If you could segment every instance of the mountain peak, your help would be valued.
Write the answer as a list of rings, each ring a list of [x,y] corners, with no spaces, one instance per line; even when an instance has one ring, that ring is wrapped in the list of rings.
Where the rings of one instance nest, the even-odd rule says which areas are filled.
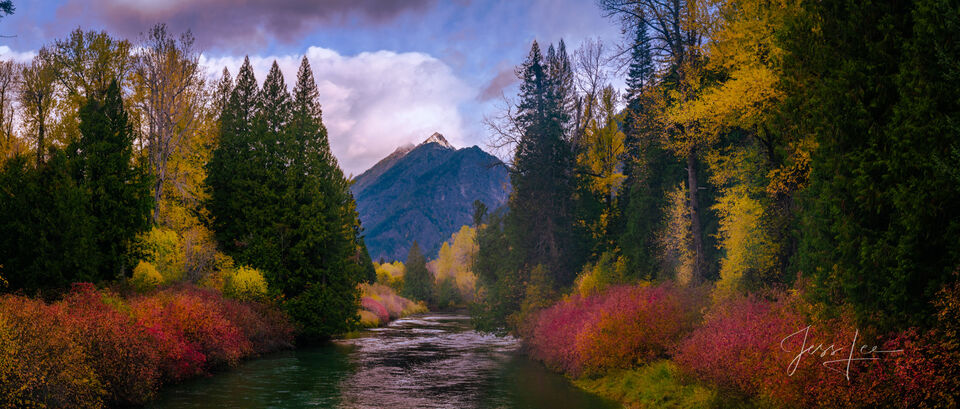
[[[428,138],[423,142],[419,145],[425,145],[431,143],[436,143],[445,148],[454,149],[454,147],[446,140],[442,134],[435,132]]]

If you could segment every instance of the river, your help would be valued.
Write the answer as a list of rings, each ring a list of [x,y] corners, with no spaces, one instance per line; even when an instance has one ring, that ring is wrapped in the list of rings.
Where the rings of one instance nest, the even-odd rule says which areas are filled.
[[[501,338],[480,334],[470,328],[468,316],[432,313],[400,319],[383,328],[365,330],[354,338],[336,341],[328,345],[278,353],[247,362],[234,369],[162,389],[150,408],[379,408],[393,409],[416,408],[452,408],[605,409],[619,406],[577,389],[565,378],[524,357],[518,350],[519,342],[511,337]]]

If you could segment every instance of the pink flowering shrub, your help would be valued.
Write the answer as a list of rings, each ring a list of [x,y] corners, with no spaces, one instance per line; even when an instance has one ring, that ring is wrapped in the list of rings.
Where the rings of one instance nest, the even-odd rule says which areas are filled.
[[[427,310],[424,304],[415,302],[396,294],[394,289],[385,285],[376,283],[370,284],[364,283],[359,286],[362,303],[366,302],[366,305],[361,305],[361,309],[369,312],[378,317],[380,324],[385,324],[391,320],[396,319],[412,314],[423,312]],[[381,306],[387,314],[387,319],[383,319],[381,311],[366,299],[370,300]]]
[[[552,367],[575,376],[596,373],[617,368],[629,368],[667,355],[696,325],[704,297],[702,290],[681,288],[668,283],[655,286],[615,286],[601,293],[586,296],[574,295],[534,315],[533,322],[523,327],[526,345],[532,356]]]
[[[164,309],[164,304],[160,297],[138,298],[132,302],[131,313],[137,321],[138,326],[142,327],[151,338],[161,358],[159,368],[164,380],[175,382],[204,373],[206,360],[206,356],[198,350],[198,346],[188,341],[182,330],[168,325],[161,319]]]

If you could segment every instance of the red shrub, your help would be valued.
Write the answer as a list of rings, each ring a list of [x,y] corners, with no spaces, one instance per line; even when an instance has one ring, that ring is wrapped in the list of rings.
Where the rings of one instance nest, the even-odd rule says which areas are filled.
[[[144,403],[153,396],[161,379],[175,381],[200,374],[212,366],[236,364],[239,360],[256,352],[265,352],[291,346],[294,332],[289,320],[276,308],[254,303],[245,303],[224,299],[219,293],[185,286],[135,298],[128,303],[111,292],[97,290],[91,284],[78,284],[60,301],[51,305],[24,297],[0,296],[0,407],[96,407]]]
[[[580,372],[593,373],[616,368],[628,368],[664,357],[691,331],[698,320],[704,297],[701,292],[685,288],[677,288],[669,284],[650,287],[630,286],[614,287],[604,293],[592,316],[577,335],[577,354],[580,360]]]
[[[226,319],[239,329],[245,338],[249,340],[254,352],[260,354],[292,348],[294,339],[294,327],[283,313],[275,307],[257,303],[243,302],[225,298],[219,298],[221,311]],[[216,293],[212,293],[213,297],[221,297]]]
[[[146,327],[159,329],[163,332],[175,336],[181,336],[192,347],[206,357],[208,366],[235,365],[242,358],[252,353],[253,349],[250,343],[233,323],[224,318],[221,306],[211,295],[202,290],[185,287],[177,290],[166,290],[156,295],[160,302],[160,309],[155,305],[147,307],[135,301],[133,308],[140,322]]]
[[[892,372],[903,363],[903,353],[873,354],[859,352],[865,344],[867,352],[878,343],[877,351],[904,349],[917,351],[914,346],[897,339],[882,343],[872,336],[869,329],[857,328],[849,314],[834,319],[812,318],[802,314],[796,299],[781,294],[777,301],[767,301],[751,297],[745,297],[724,301],[714,307],[707,316],[705,323],[680,345],[674,359],[681,367],[701,380],[714,384],[727,391],[747,395],[757,395],[779,407],[832,408],[889,406],[884,395],[894,377],[909,391],[913,377]],[[855,359],[880,358],[876,360],[855,360],[849,362],[849,373],[846,360],[851,356]]]
[[[587,297],[574,295],[549,308],[541,311],[534,316],[533,321],[523,328],[523,332],[525,344],[531,356],[543,362],[548,366],[567,373],[579,371],[580,363],[577,348],[577,335],[586,324],[591,317],[591,313],[596,305],[600,302],[600,297],[596,295]]]
[[[361,305],[362,309],[369,311],[373,313],[377,316],[380,321],[381,325],[382,325],[390,321],[390,316],[386,308],[380,303],[373,299],[369,297],[363,297],[361,300]]]
[[[75,284],[72,291],[56,306],[62,309],[65,327],[75,334],[75,339],[91,358],[91,365],[100,377],[108,394],[107,402],[114,404],[141,404],[152,398],[159,384],[159,357],[151,338],[128,316],[114,309],[103,301],[103,296],[90,284]]]
[[[525,340],[532,356],[553,367],[576,376],[617,368],[628,368],[666,355],[696,325],[701,307],[702,292],[664,284],[657,286],[623,286],[613,287],[603,293],[586,297],[575,295],[536,314],[533,323],[524,328]]]
[[[188,341],[180,328],[168,326],[163,319],[163,302],[157,297],[135,299],[132,303],[132,312],[138,323],[153,340],[160,358],[159,369],[165,379],[172,381],[177,381],[204,373],[206,356],[198,350],[198,346]]]

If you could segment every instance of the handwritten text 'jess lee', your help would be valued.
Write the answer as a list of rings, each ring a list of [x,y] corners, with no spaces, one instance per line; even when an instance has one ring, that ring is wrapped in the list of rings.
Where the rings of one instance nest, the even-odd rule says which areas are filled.
[[[789,335],[781,340],[780,346],[783,351],[794,353],[787,349],[786,345],[790,339],[803,335],[803,340],[799,350],[788,366],[788,375],[792,376],[799,366],[802,359],[806,354],[811,356],[819,354],[820,358],[833,357],[840,353],[846,353],[845,358],[823,361],[822,366],[844,375],[849,382],[850,379],[850,369],[853,361],[871,361],[880,360],[879,355],[903,352],[903,350],[878,350],[877,346],[868,347],[865,343],[859,347],[859,355],[855,356],[857,340],[859,336],[859,329],[855,331],[848,349],[845,343],[838,348],[835,343],[827,346],[823,343],[808,345],[809,334],[812,326],[807,326]]]

